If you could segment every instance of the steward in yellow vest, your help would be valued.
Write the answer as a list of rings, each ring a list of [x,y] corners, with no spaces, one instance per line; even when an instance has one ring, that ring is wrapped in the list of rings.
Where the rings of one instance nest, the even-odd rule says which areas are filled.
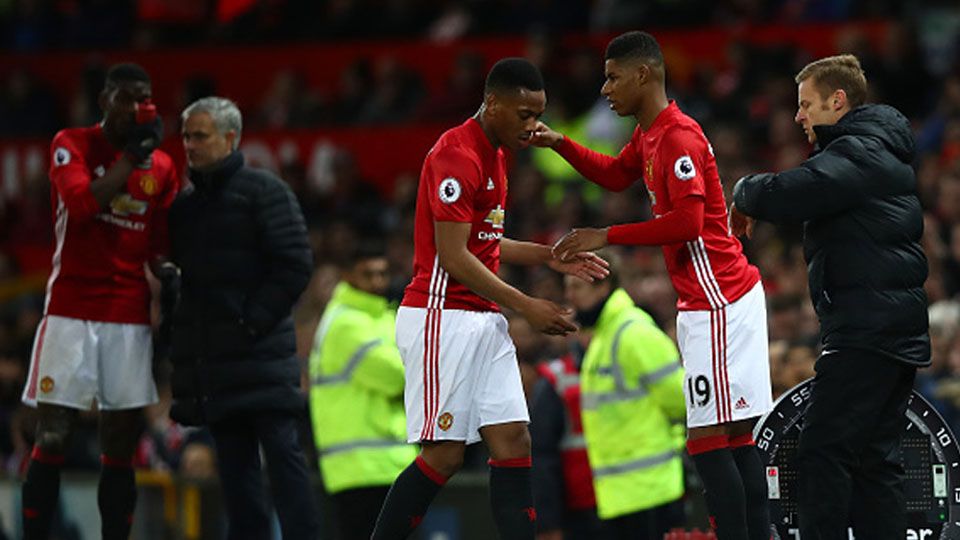
[[[598,514],[615,538],[660,539],[673,527],[685,524],[681,500],[684,491],[683,468],[681,458],[684,441],[685,400],[683,393],[683,372],[675,344],[618,284],[616,265],[611,260],[611,276],[593,284],[566,279],[566,297],[576,310],[582,335],[591,335],[581,367],[581,403],[583,428],[595,488]]]
[[[342,539],[369,539],[384,499],[395,478],[417,455],[416,447],[406,443],[406,426],[403,400],[404,370],[394,337],[395,312],[384,296],[388,281],[388,262],[381,252],[360,246],[342,273],[343,279],[336,287],[319,324],[309,359],[311,420],[325,489],[334,498]]]

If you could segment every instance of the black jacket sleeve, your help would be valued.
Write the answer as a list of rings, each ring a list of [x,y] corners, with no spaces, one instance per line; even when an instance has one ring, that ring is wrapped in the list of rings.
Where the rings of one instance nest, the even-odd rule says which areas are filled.
[[[308,243],[305,221],[298,203],[293,193],[283,182],[276,178],[268,178],[258,198],[255,217],[258,226],[261,255],[266,262],[266,270],[260,285],[246,300],[244,311],[244,324],[260,335],[269,332],[278,322],[290,315],[292,308],[309,281],[312,271],[312,255]]]
[[[565,414],[563,402],[546,379],[541,379],[536,383],[531,410],[530,432],[532,441],[533,467],[532,471],[534,500],[537,513],[537,526],[539,531],[547,531],[561,528],[564,503],[564,492],[563,473],[560,452],[560,445],[565,429]]]
[[[855,137],[842,137],[830,144],[826,149],[797,167],[780,173],[765,173],[745,176],[736,183],[733,194],[733,200],[738,210],[747,215],[764,221],[781,222],[801,222],[836,214],[862,203],[869,196],[872,189],[868,172],[869,164],[861,162],[869,157],[866,149]]]

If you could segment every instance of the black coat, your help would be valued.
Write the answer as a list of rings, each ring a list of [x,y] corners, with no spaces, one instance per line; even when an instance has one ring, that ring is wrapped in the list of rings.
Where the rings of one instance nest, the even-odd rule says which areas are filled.
[[[920,242],[924,224],[912,162],[914,158],[914,141],[908,120],[895,109],[885,105],[864,105],[845,114],[834,126],[815,126],[819,150],[797,168],[776,174],[768,173],[743,177],[734,188],[734,203],[741,212],[759,219],[778,222],[804,222],[804,251],[808,266],[810,294],[821,324],[821,339],[824,349],[856,348],[870,350],[915,366],[929,365],[930,357],[926,295],[923,286],[929,270]]]
[[[300,375],[291,310],[309,280],[312,270],[312,258],[307,240],[305,222],[295,197],[285,183],[269,172],[243,166],[243,156],[235,151],[212,172],[189,171],[193,186],[185,190],[173,203],[169,217],[172,260],[181,268],[181,293],[172,318],[171,348],[173,404],[170,417],[184,424],[209,423],[249,410],[301,411],[304,403],[299,387]]]

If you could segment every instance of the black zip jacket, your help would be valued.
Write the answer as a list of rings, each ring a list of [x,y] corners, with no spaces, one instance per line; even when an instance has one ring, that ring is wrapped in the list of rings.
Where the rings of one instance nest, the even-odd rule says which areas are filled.
[[[930,343],[928,333],[927,299],[923,286],[928,274],[927,261],[920,244],[924,224],[912,164],[916,147],[907,119],[894,108],[884,105],[864,105],[848,112],[834,125],[814,126],[818,144],[814,154],[799,167],[776,174],[768,173],[746,176],[735,185],[733,199],[738,210],[763,221],[804,223],[804,252],[808,267],[810,295],[821,324],[821,341],[825,350],[852,348],[868,350],[912,365],[923,366],[930,364]]]
[[[183,191],[171,207],[169,221],[172,260],[182,269],[180,297],[172,318],[171,348],[173,404],[171,418],[185,424],[211,423],[247,411],[301,411],[305,403],[299,389],[300,367],[295,355],[295,337],[291,310],[312,275],[312,261],[304,219],[295,197],[284,181],[266,171],[243,166],[243,156],[235,151],[211,171],[189,171],[193,186]]]

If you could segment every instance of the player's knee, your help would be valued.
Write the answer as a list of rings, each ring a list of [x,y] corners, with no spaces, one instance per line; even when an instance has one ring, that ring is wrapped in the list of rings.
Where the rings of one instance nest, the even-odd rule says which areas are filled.
[[[69,432],[64,429],[44,429],[38,430],[35,443],[44,453],[52,455],[61,455],[65,454],[69,437]]]
[[[442,475],[448,478],[452,476],[462,468],[464,460],[464,448],[463,444],[453,443],[438,443],[424,446],[421,452],[423,458],[429,466]]]
[[[526,424],[517,423],[499,426],[489,431],[485,439],[492,459],[497,460],[523,458],[531,456],[531,439]]]

